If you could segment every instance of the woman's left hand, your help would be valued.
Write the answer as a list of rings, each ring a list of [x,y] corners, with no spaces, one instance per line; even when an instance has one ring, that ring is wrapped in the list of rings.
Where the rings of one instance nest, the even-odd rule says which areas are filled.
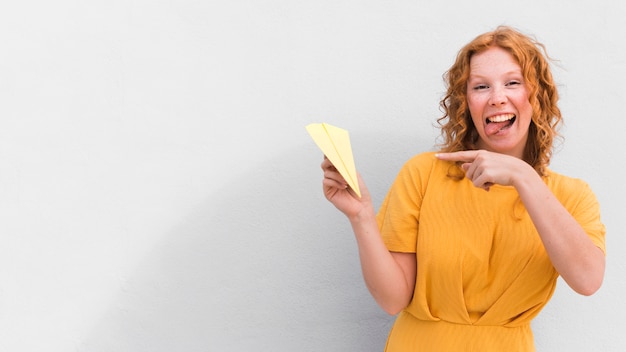
[[[519,158],[482,150],[447,153],[440,153],[436,156],[442,160],[463,162],[462,166],[466,173],[466,177],[472,181],[475,186],[488,190],[492,184],[509,185],[515,187],[541,239],[553,265],[560,275],[574,291],[586,295],[590,295],[597,291],[602,284],[606,262],[604,252],[595,245],[581,226],[555,196],[531,166]]]
[[[534,171],[530,165],[518,158],[503,154],[481,150],[470,150],[447,153],[439,153],[435,156],[441,160],[457,162],[463,162],[462,167],[466,174],[466,177],[477,187],[487,190],[494,184],[509,186],[514,186],[518,178],[523,177],[529,171]]]

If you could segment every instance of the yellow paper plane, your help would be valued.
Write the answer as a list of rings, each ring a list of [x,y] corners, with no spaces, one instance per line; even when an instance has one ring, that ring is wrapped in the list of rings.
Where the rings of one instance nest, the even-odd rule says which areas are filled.
[[[361,198],[361,194],[358,184],[356,169],[352,152],[348,131],[331,125],[326,123],[316,123],[305,126],[308,132],[327,158],[331,161],[338,171],[344,178],[348,184],[356,193]]]

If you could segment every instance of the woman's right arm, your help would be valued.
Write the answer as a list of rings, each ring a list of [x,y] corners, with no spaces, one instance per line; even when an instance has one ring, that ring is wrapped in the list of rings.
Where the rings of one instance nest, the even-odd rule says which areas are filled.
[[[324,158],[322,168],[324,172],[323,189],[326,198],[348,217],[356,238],[363,275],[366,285],[376,302],[389,314],[395,315],[407,306],[411,300],[415,286],[417,263],[415,253],[406,253],[390,252],[385,245],[380,234],[369,192],[359,174],[358,176],[359,186],[362,195],[360,199],[348,186],[346,182],[328,159]]]

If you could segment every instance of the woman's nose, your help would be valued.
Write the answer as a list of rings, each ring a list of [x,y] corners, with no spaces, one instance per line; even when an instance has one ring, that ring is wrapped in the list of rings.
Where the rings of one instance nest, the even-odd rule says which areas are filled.
[[[489,104],[495,106],[501,105],[506,103],[507,99],[506,96],[502,90],[503,89],[501,89],[496,88],[492,90],[489,100]]]

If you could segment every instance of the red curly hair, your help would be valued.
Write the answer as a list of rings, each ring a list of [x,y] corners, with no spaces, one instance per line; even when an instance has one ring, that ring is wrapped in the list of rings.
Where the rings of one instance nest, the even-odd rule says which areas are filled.
[[[439,103],[444,115],[437,120],[443,141],[440,145],[443,152],[450,152],[477,149],[478,133],[472,121],[467,102],[467,83],[470,72],[470,61],[473,55],[484,51],[493,46],[503,48],[513,56],[520,66],[529,92],[529,101],[532,107],[532,118],[523,157],[540,175],[544,176],[551,157],[554,139],[559,137],[557,130],[562,121],[561,112],[557,105],[558,93],[551,73],[546,50],[544,45],[512,28],[505,26],[499,26],[493,31],[478,36],[459,51],[455,62],[444,75],[447,91],[444,97]]]

